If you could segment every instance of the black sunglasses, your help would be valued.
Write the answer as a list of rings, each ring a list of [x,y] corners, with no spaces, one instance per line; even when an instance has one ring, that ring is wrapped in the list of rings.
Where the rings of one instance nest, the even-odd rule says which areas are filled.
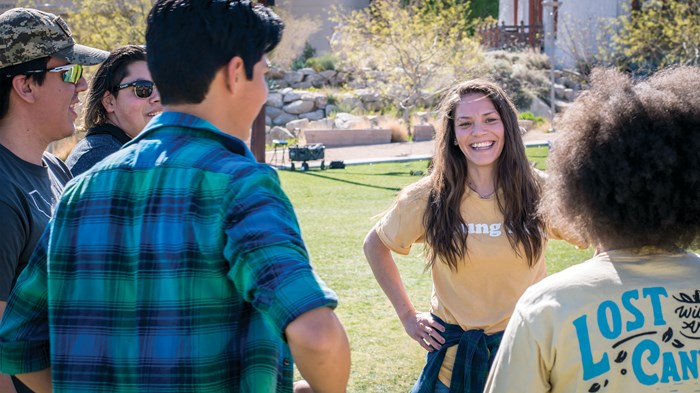
[[[152,95],[154,87],[154,83],[150,81],[142,80],[138,80],[133,82],[121,84],[114,87],[112,90],[113,93],[119,90],[134,86],[134,94],[139,98],[145,99],[150,97]]]

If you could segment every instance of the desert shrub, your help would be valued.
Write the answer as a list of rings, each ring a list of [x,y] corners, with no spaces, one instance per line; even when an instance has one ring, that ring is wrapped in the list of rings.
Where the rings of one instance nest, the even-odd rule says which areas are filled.
[[[616,24],[610,26],[612,38],[610,43],[608,56],[612,58],[613,63],[621,69],[644,75],[652,72],[658,69],[675,65],[700,65],[700,0],[667,1],[663,0],[649,0],[643,2],[643,6],[639,9],[619,17]]]
[[[405,142],[409,141],[409,132],[408,128],[403,120],[392,117],[383,117],[378,123],[378,127],[385,129],[391,129],[391,142]]]
[[[532,112],[526,111],[519,113],[519,114],[518,118],[524,120],[529,120],[534,122],[535,126],[539,126],[543,124],[544,124],[545,120],[542,116],[538,116],[533,114]]]
[[[290,68],[293,70],[297,70],[305,67],[307,62],[310,58],[314,57],[316,53],[316,49],[311,46],[307,40],[304,45],[302,52],[294,60],[291,64]]]
[[[336,58],[331,54],[325,54],[318,57],[312,57],[308,58],[305,62],[305,66],[313,69],[317,72],[328,70],[336,70]]]
[[[506,91],[513,102],[518,109],[529,109],[533,99],[537,97],[547,100],[550,87],[550,83],[548,75],[548,64],[544,55],[530,50],[522,52],[495,51],[487,52],[482,72],[483,76],[497,83]]]
[[[392,101],[394,106],[400,108],[405,122],[409,122],[411,112],[421,105],[422,98],[451,86],[457,81],[472,77],[482,58],[482,50],[479,44],[480,39],[470,34],[478,23],[478,19],[468,18],[471,13],[468,2],[457,0],[445,0],[437,2],[413,2],[379,1],[371,2],[369,7],[349,13],[336,8],[333,20],[339,24],[331,41],[331,49],[339,60],[341,68],[352,71],[353,76]]]

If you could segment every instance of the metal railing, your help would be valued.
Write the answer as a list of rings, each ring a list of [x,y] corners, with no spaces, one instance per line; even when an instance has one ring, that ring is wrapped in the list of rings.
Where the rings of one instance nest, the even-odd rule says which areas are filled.
[[[481,37],[483,46],[490,48],[508,49],[509,48],[524,48],[528,47],[541,51],[544,47],[544,31],[542,25],[525,25],[523,21],[518,25],[507,25],[502,21],[500,25],[496,23],[480,27],[477,32]]]

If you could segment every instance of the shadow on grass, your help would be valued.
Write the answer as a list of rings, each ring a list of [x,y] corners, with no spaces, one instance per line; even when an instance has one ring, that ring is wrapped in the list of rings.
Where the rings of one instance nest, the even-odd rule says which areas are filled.
[[[372,173],[367,173],[349,172],[345,172],[341,173],[344,175],[359,176],[412,176],[410,171],[403,171],[401,172],[394,172]]]
[[[393,191],[399,192],[402,189],[399,187],[387,187],[359,182],[341,179],[325,175],[311,171],[299,172],[299,173],[305,175],[312,176],[338,182],[361,186],[371,188]],[[396,172],[396,174],[406,175],[406,173]],[[386,175],[393,175],[394,173],[383,174]]]

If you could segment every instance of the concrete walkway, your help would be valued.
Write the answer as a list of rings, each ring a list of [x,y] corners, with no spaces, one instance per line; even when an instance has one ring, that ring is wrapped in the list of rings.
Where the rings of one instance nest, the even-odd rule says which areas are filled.
[[[333,161],[343,161],[345,165],[354,165],[372,163],[410,161],[415,160],[428,159],[433,156],[434,141],[425,141],[423,142],[413,142],[367,145],[342,147],[330,148],[326,148],[324,152],[324,160],[326,167]],[[266,161],[272,165],[282,169],[290,169],[290,164],[288,150],[284,151],[284,160],[281,159],[283,149],[278,148],[276,154],[274,150],[266,152]],[[322,160],[307,161],[310,167],[320,167]],[[302,162],[297,161],[293,162],[298,170],[301,166]]]
[[[354,165],[371,163],[396,162],[418,160],[431,158],[434,152],[434,140],[429,141],[382,144],[328,148],[324,152],[324,161],[326,167],[333,161],[343,161],[345,165]],[[280,169],[289,169],[290,165],[288,149],[278,147],[277,151],[266,151],[266,162]],[[523,139],[526,144],[545,144],[556,139],[559,133],[546,133],[534,130],[524,134]],[[320,167],[322,160],[307,161],[311,168]],[[302,162],[294,161],[295,167],[300,170]]]

